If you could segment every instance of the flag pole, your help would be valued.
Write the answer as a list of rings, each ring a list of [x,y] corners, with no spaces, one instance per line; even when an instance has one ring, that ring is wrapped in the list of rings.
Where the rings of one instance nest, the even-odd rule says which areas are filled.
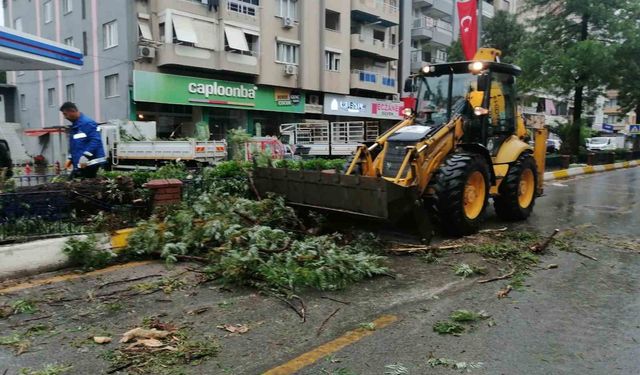
[[[478,36],[478,40],[477,42],[479,50],[482,46],[482,6],[483,0],[477,0],[477,12]]]

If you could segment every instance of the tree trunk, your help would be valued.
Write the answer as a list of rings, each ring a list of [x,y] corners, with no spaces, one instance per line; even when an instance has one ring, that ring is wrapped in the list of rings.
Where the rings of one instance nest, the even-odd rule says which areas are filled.
[[[592,74],[589,72],[583,72],[583,74],[579,76],[576,82],[574,97],[574,108],[571,128],[569,138],[569,149],[572,155],[578,155],[580,143],[581,126],[582,126],[581,120],[583,108],[584,96],[584,88],[583,82],[586,74]],[[580,41],[586,41],[589,35],[589,22],[590,16],[587,14],[583,14],[581,18]]]
[[[636,134],[635,136],[634,134],[633,149],[635,151],[639,151],[640,149],[640,134]],[[640,101],[639,101],[636,106],[635,111],[636,115],[636,119],[635,124],[640,124]]]

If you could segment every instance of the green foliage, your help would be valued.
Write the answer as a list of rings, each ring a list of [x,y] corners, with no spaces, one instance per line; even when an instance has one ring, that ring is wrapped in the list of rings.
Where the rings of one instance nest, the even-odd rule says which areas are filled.
[[[486,313],[482,312],[474,312],[469,310],[461,309],[455,311],[450,314],[450,320],[460,323],[468,323],[475,322],[481,319],[485,319],[489,317]]]
[[[403,364],[397,363],[396,364],[386,365],[384,374],[387,375],[402,375],[409,374],[409,371]]]
[[[300,161],[283,160],[279,160],[275,161],[274,166],[278,168],[285,168],[295,170],[342,170],[342,169],[347,161],[344,159],[331,159],[315,158],[313,159],[308,159]]]
[[[366,322],[368,323],[361,323],[358,325],[358,329],[359,328],[370,331],[375,331],[376,327],[375,323],[371,322]]]
[[[427,364],[432,367],[436,367],[440,366],[453,369],[460,370],[466,370],[468,371],[472,369],[478,369],[485,365],[481,362],[471,362],[457,361],[452,359],[444,358],[431,358],[427,360]]]
[[[103,268],[112,262],[115,257],[115,254],[109,250],[101,249],[95,236],[96,235],[90,235],[85,239],[80,239],[72,237],[67,240],[63,248],[63,252],[69,259],[72,265],[81,267],[85,270],[90,270]]]
[[[245,144],[251,139],[251,135],[247,133],[245,129],[238,128],[229,130],[228,135],[229,144],[232,151],[232,159],[236,161],[243,161],[245,158],[244,152],[245,148]]]
[[[294,234],[301,224],[293,209],[285,205],[284,199],[280,197],[266,197],[259,201],[213,192],[201,196],[196,200],[173,210],[164,217],[153,217],[149,220],[141,222],[129,238],[129,245],[124,253],[130,257],[158,255],[170,263],[176,262],[181,255],[205,255],[212,261],[207,271],[228,283],[257,285],[265,288],[293,290],[299,288],[310,287],[322,290],[333,290],[343,288],[350,283],[375,275],[387,273],[387,269],[382,264],[383,257],[375,254],[380,246],[373,236],[362,235],[349,242],[339,235],[321,236],[306,236]]]
[[[20,375],[61,375],[70,371],[74,367],[71,365],[47,364],[43,369],[39,370],[34,370],[30,368],[24,368],[20,370]]]
[[[517,58],[520,46],[525,37],[526,33],[525,27],[517,19],[516,15],[504,10],[497,10],[492,18],[483,24],[482,33],[482,46],[496,48],[502,51],[502,61],[508,63],[514,63]]]
[[[440,334],[445,334],[460,335],[465,331],[465,327],[462,325],[454,322],[448,321],[439,321],[434,324],[433,329],[436,332]]]
[[[23,237],[57,234],[63,235],[68,234],[73,234],[86,233],[90,229],[85,225],[67,221],[50,221],[37,217],[32,218],[20,218],[4,223],[0,227],[0,240],[4,240]]]
[[[453,267],[455,275],[465,278],[475,275],[479,275],[486,274],[486,268],[482,267],[473,266],[466,263],[461,263]]]
[[[11,305],[14,314],[23,314],[21,313],[32,314],[39,310],[38,309],[35,302],[33,301],[22,299],[18,299],[20,300],[17,300],[13,303]]]
[[[467,60],[462,49],[461,39],[458,39],[452,43],[450,47],[448,47],[448,61],[451,62],[461,61],[465,61]]]

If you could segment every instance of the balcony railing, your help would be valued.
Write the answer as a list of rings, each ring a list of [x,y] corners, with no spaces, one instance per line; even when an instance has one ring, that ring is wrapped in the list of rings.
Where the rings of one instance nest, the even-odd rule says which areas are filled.
[[[227,0],[227,8],[226,8],[228,12],[233,12],[238,13],[252,17],[256,17],[258,13],[258,6],[248,3],[242,1],[232,0]]]
[[[397,83],[396,79],[392,77],[384,76],[378,73],[362,70],[355,69],[351,72],[357,76],[360,82],[375,84],[380,84],[384,86],[391,87],[395,88]]]
[[[421,17],[414,20],[413,27],[414,29],[421,28],[436,28],[441,30],[447,32],[451,33],[453,31],[453,27],[450,23],[440,20],[434,19],[430,17]]]

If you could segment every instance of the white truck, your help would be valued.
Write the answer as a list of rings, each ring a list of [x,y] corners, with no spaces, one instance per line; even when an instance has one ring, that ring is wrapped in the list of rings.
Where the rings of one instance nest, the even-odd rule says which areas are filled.
[[[180,161],[188,163],[214,164],[227,159],[227,145],[225,140],[217,141],[201,141],[193,139],[185,140],[170,140],[166,141],[156,140],[156,122],[144,122],[130,121],[128,122],[113,122],[101,125],[101,134],[105,151],[113,167],[117,169],[129,169],[149,167],[172,161]]]
[[[595,137],[586,139],[586,148],[590,151],[613,151],[613,150],[625,148],[625,136],[617,136],[615,137]]]
[[[298,150],[305,150],[304,155],[315,156],[348,156],[353,154],[359,145],[368,142],[374,142],[377,138],[379,134],[379,122],[354,121],[348,122],[334,122],[310,120],[302,123],[289,123],[280,125],[280,132],[283,143],[291,145],[295,145]]]

